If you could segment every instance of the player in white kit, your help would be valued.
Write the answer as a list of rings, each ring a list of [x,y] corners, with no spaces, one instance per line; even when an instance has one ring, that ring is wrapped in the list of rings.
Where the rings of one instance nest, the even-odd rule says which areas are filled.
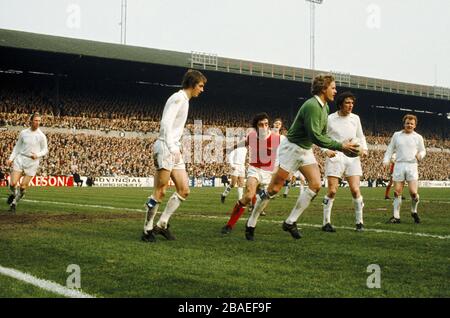
[[[17,203],[22,199],[31,180],[36,174],[37,170],[39,167],[40,159],[48,153],[47,139],[43,132],[39,128],[41,120],[41,117],[39,113],[33,113],[30,119],[31,123],[31,127],[20,132],[17,142],[12,153],[7,161],[7,165],[12,165],[12,168],[10,184],[10,193],[7,202],[10,206],[10,211],[15,212]],[[23,176],[22,180],[19,179]]]
[[[160,131],[158,139],[154,145],[153,152],[153,157],[156,170],[155,183],[153,193],[148,199],[146,206],[147,210],[142,238],[143,242],[156,242],[155,234],[159,234],[170,240],[174,240],[175,236],[169,231],[169,220],[171,216],[179,206],[185,200],[189,193],[188,178],[181,152],[181,139],[187,118],[189,107],[189,100],[198,96],[204,91],[204,87],[207,81],[206,77],[200,72],[195,70],[188,70],[185,74],[182,81],[182,89],[170,96],[165,105],[160,126]],[[154,226],[154,219],[158,208],[164,197],[170,178],[175,183],[176,191],[168,201],[165,209],[156,225]]]
[[[331,224],[331,211],[340,180],[345,177],[348,183],[352,195],[355,212],[355,222],[357,231],[363,231],[363,209],[364,205],[360,190],[360,176],[362,176],[362,171],[360,157],[347,157],[344,153],[323,148],[322,151],[326,154],[325,173],[328,183],[328,190],[323,200],[323,223],[322,230],[326,232],[335,232],[334,228]],[[365,137],[362,128],[359,116],[352,113],[356,98],[351,92],[344,92],[337,97],[336,102],[338,110],[328,116],[327,127],[327,134],[332,138],[340,142],[351,140],[358,140],[362,150],[361,156],[367,156],[368,149]]]
[[[422,160],[426,154],[423,137],[414,131],[417,125],[417,116],[410,114],[403,116],[403,130],[395,132],[386,151],[383,161],[384,166],[388,169],[392,155],[396,153],[395,164],[393,173],[394,189],[393,216],[389,219],[388,223],[400,223],[400,209],[402,201],[402,192],[406,181],[408,184],[409,192],[412,200],[411,205],[411,214],[416,224],[420,223],[420,219],[417,212],[417,207],[419,202],[418,185],[418,162]]]
[[[228,195],[233,187],[237,186],[238,196],[238,200],[242,199],[243,194],[243,190],[245,179],[245,165],[247,154],[247,147],[239,147],[234,149],[228,154],[227,159],[232,171],[231,174],[231,184],[229,184],[221,195],[221,202],[225,204],[225,199]]]

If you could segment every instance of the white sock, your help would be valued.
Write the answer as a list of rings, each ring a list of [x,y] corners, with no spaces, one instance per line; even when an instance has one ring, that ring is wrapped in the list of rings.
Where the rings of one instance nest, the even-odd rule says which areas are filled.
[[[353,199],[352,199],[354,204],[355,210],[355,224],[358,224],[363,223],[363,206],[364,208],[363,197],[361,196],[357,197],[359,198]]]
[[[243,189],[242,187],[238,187],[237,189],[238,195],[238,200],[241,200],[243,196]]]
[[[330,223],[331,225],[331,211],[333,204],[334,200],[333,198],[329,198],[327,195],[324,197],[323,204],[323,225]]]
[[[167,225],[171,216],[176,210],[184,199],[176,192],[169,198],[166,207],[159,220],[157,224],[158,227],[163,228],[167,228]]]
[[[23,197],[26,191],[27,190],[22,190],[22,188],[18,188],[16,191],[15,200],[15,204],[17,204]]]
[[[224,191],[222,195],[225,197],[228,195],[231,190],[231,187],[229,186],[227,186]]]
[[[292,224],[297,221],[303,212],[309,205],[312,200],[317,194],[317,193],[312,190],[308,187],[301,194],[298,198],[296,203],[289,216],[286,220],[287,225],[288,224]]]
[[[269,202],[273,197],[270,196],[266,190],[265,189],[262,193],[257,195],[257,200],[250,216],[247,222],[247,226],[252,227],[256,227],[257,221],[261,212],[266,208]]]
[[[400,194],[399,196],[394,198],[393,207],[393,216],[398,219],[400,218],[400,210],[402,202],[402,198]]]
[[[19,187],[16,187],[14,190],[14,194],[13,192],[14,198],[12,202],[13,206],[14,204],[15,206],[20,199],[19,198],[19,194],[20,192]]]
[[[287,196],[289,192],[290,189],[290,185],[289,185],[285,187],[284,195],[286,195]]]
[[[144,227],[144,232],[147,233],[153,229],[155,215],[156,215],[160,202],[158,202],[155,200],[154,200],[153,196],[150,196],[148,199],[153,201],[154,205],[152,206],[154,207],[149,210],[147,207],[147,209]]]
[[[301,182],[299,187],[300,189],[299,190],[299,194],[301,194],[302,193],[304,189],[304,186]]]
[[[417,213],[417,208],[419,201],[419,193],[418,195],[417,193],[416,198],[412,198],[411,205],[411,212],[413,213]]]

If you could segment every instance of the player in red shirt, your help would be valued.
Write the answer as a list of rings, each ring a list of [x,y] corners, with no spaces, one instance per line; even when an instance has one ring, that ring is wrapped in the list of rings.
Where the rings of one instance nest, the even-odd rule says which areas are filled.
[[[272,129],[271,128],[272,135],[276,135],[280,136],[280,144],[284,138],[287,138],[282,133],[283,126],[283,122],[281,118],[279,117],[278,117],[274,119]],[[250,205],[249,206],[249,212],[251,213],[255,204],[257,199],[255,194]],[[260,216],[264,216],[266,215],[265,211],[261,211]],[[263,189],[258,187],[257,192],[258,192]],[[276,156],[278,159],[278,150]],[[277,165],[277,161],[275,165],[276,167]]]
[[[253,119],[252,124],[253,130],[247,136],[245,142],[237,145],[237,147],[248,147],[249,151],[249,165],[247,173],[247,178],[245,194],[242,199],[238,200],[233,209],[230,218],[227,223],[222,229],[222,234],[227,234],[231,232],[234,226],[245,210],[245,207],[252,202],[252,199],[255,195],[258,187],[263,188],[269,184],[271,179],[273,170],[275,166],[275,159],[277,154],[277,150],[280,143],[280,135],[272,133],[269,127],[269,116],[265,113],[258,113]]]

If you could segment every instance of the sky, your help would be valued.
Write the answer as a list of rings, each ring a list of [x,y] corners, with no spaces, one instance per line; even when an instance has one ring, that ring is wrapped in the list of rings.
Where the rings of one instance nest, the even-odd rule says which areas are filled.
[[[450,0],[325,0],[315,9],[315,68],[319,70],[349,73],[355,75],[450,88]],[[224,57],[306,68],[310,68],[310,3],[302,0],[127,0],[127,45],[131,45],[186,52],[197,51],[212,53]],[[120,43],[121,33],[121,0],[0,0],[0,28],[116,43]]]

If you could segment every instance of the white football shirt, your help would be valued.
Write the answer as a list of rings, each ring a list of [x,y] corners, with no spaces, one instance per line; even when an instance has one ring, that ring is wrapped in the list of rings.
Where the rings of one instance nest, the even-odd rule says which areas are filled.
[[[395,162],[417,163],[416,155],[418,155],[419,159],[420,160],[424,158],[426,154],[423,137],[419,134],[415,132],[409,133],[405,133],[402,129],[402,131],[395,132],[386,151],[383,161],[384,164],[388,164],[394,153],[396,154]]]
[[[358,138],[360,141],[360,145],[363,150],[368,150],[366,139],[363,132],[359,116],[355,114],[351,113],[346,116],[340,116],[338,112],[334,112],[328,116],[327,127],[327,134],[333,139],[341,143],[348,140],[352,138]],[[322,150],[328,150],[323,148]]]
[[[15,158],[20,155],[31,159],[31,153],[35,153],[38,159],[44,156],[48,153],[47,139],[43,132],[38,128],[34,132],[29,128],[21,131],[19,135],[18,140],[10,156],[9,160],[14,161]]]
[[[184,90],[179,90],[179,91],[170,96],[165,105],[160,126],[160,131],[158,139],[165,143],[172,154],[180,151],[180,142],[188,115],[189,105],[189,99]]]

